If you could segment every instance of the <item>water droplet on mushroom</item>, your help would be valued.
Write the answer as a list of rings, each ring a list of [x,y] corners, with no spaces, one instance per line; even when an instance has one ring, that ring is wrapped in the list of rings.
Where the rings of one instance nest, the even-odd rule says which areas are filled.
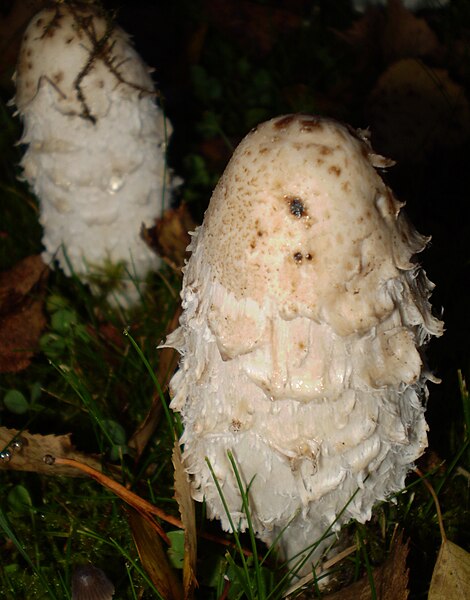
[[[114,194],[122,188],[124,184],[124,180],[123,177],[117,175],[113,175],[110,179],[108,185],[107,191],[111,194]]]
[[[102,570],[91,565],[83,565],[75,568],[72,577],[72,600],[111,600],[115,590],[114,586]]]

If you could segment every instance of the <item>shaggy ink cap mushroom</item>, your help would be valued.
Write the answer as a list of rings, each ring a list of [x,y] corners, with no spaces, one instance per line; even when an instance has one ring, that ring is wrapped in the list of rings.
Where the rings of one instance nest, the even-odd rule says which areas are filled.
[[[442,323],[432,315],[429,297],[433,287],[414,257],[428,242],[408,223],[401,206],[375,169],[391,163],[374,153],[363,131],[355,132],[334,120],[306,115],[286,115],[259,125],[241,141],[214,191],[201,227],[192,235],[191,256],[184,270],[181,325],[165,342],[181,351],[180,365],[171,382],[172,408],[183,415],[184,464],[190,476],[194,499],[205,500],[209,516],[220,519],[225,530],[231,525],[206,460],[211,464],[234,523],[247,527],[238,485],[226,453],[231,451],[243,481],[248,485],[253,525],[258,536],[270,545],[279,538],[282,556],[293,560],[330,530],[335,531],[352,518],[363,522],[370,518],[373,505],[403,488],[406,475],[427,445],[427,427],[424,416],[428,380],[433,378],[424,364],[423,349],[429,338],[442,334]],[[304,566],[307,572],[331,542],[330,538],[320,543]]]
[[[66,274],[73,272],[85,281],[95,281],[105,274],[107,265],[121,265],[124,276],[117,290],[108,298],[125,306],[140,300],[140,294],[132,279],[141,282],[149,272],[157,270],[161,262],[141,238],[142,225],[151,226],[166,204],[171,185],[165,162],[166,141],[172,130],[156,102],[156,92],[148,68],[133,48],[126,33],[95,5],[72,2],[43,9],[31,21],[24,34],[15,76],[16,88],[15,102],[24,124],[21,142],[28,146],[21,163],[24,175],[40,202],[40,221],[44,229],[43,244],[45,248],[43,258],[48,264],[57,261]]]

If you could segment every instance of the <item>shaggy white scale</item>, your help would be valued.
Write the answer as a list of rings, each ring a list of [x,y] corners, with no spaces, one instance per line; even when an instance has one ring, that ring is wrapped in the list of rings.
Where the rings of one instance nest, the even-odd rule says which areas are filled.
[[[365,136],[332,120],[302,115],[289,115],[268,121],[253,130],[239,145],[214,192],[202,226],[195,233],[190,246],[192,255],[184,270],[182,297],[184,310],[179,327],[165,342],[183,355],[171,383],[173,409],[183,415],[184,464],[191,477],[194,499],[206,499],[209,517],[220,519],[225,530],[231,527],[206,461],[206,456],[213,467],[234,523],[246,529],[240,492],[226,452],[232,452],[249,493],[254,528],[261,539],[270,545],[285,528],[280,543],[281,555],[290,560],[318,541],[329,528],[335,532],[353,517],[362,523],[370,518],[374,504],[403,488],[407,474],[427,446],[427,427],[424,415],[428,380],[433,378],[423,364],[423,348],[431,336],[442,335],[442,323],[432,315],[428,298],[433,287],[413,257],[424,248],[428,240],[413,230],[399,204],[374,167],[390,166],[390,161],[374,154]],[[312,567],[332,540],[327,538],[316,548],[303,571]]]

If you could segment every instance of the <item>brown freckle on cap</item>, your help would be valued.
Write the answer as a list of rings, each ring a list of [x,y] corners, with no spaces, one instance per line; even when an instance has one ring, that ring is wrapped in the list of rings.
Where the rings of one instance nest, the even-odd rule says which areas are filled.
[[[304,351],[306,347],[304,342],[299,342],[298,345],[299,350]]]
[[[319,158],[316,161],[317,165],[320,166],[323,164],[324,164],[325,161],[323,159]]]
[[[42,23],[43,23],[43,19],[41,18],[39,18],[36,23],[36,25],[38,28],[41,27]]]
[[[33,64],[30,60],[27,64],[27,68],[28,70],[32,70],[33,66]]]
[[[72,36],[67,38],[66,38],[65,42],[66,44],[70,44],[73,41],[74,37]]]
[[[292,123],[295,119],[295,115],[288,115],[284,117],[282,117],[274,123],[274,126],[279,129],[282,129],[286,127]]]
[[[30,49],[28,49],[26,53],[26,56],[30,57],[32,54],[32,50]]]
[[[263,235],[263,232],[259,230],[257,232],[257,236],[260,237],[264,236]]]
[[[338,178],[341,173],[341,168],[337,166],[334,165],[329,167],[328,172],[331,174],[335,174]]]
[[[327,146],[321,146],[320,153],[320,154],[324,156],[332,154],[333,151],[332,148],[331,148]]]
[[[52,79],[54,83],[59,84],[64,78],[64,73],[63,71],[59,71],[54,74],[53,73]]]
[[[29,37],[27,33],[25,33],[23,37],[23,41],[26,42],[28,41]]]
[[[301,131],[311,131],[315,129],[321,129],[323,128],[323,124],[320,120],[313,117],[309,119],[305,118],[300,121],[301,129]]]
[[[236,432],[240,431],[242,424],[240,421],[240,420],[234,418],[231,422],[230,429],[231,431]]]
[[[347,193],[351,191],[351,186],[349,181],[346,181],[342,183],[341,187],[343,191]]]
[[[253,249],[257,248],[256,247],[256,241],[254,240],[253,239],[250,243],[250,247]]]
[[[268,152],[268,148],[264,147],[262,147],[259,151],[260,154],[266,154],[264,153]]]
[[[303,258],[302,253],[298,252],[296,252],[293,256],[294,261],[299,264],[301,263]]]
[[[96,86],[97,84],[97,87],[101,89],[104,88],[104,84],[105,85],[103,80],[98,80]]]

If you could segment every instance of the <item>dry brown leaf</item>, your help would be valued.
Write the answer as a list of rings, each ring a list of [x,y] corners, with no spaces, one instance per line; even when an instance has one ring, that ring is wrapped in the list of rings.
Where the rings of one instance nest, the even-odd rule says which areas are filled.
[[[0,274],[0,338],[2,342],[0,346],[0,372],[17,372],[26,368],[30,363],[37,346],[39,337],[46,324],[43,308],[45,292],[45,285],[49,271],[39,255],[28,257],[19,262],[11,269]]]
[[[414,164],[422,162],[432,154],[457,147],[464,142],[470,130],[470,108],[463,89],[450,78],[446,70],[429,67],[420,61],[405,59],[393,64],[382,74],[369,98],[367,111],[372,133],[372,144],[377,151],[396,160]]]
[[[150,228],[143,227],[141,234],[145,242],[155,251],[173,268],[180,272],[186,256],[186,249],[190,242],[190,238],[189,231],[193,231],[196,227],[196,223],[191,216],[186,204],[181,204],[178,208],[166,210],[161,218],[157,220],[154,226]]]
[[[197,535],[194,502],[191,495],[190,484],[182,462],[181,450],[178,441],[176,441],[173,449],[172,460],[175,472],[174,477],[175,498],[178,504],[181,520],[184,526],[184,549],[183,576],[184,596],[185,600],[190,600],[194,594],[194,590],[197,585],[196,574],[197,546]]]
[[[287,8],[280,8],[270,5],[263,6],[251,0],[206,0],[205,7],[211,21],[218,31],[228,36],[244,47],[244,51],[264,55],[268,54],[278,39],[278,35],[290,32],[300,27],[302,22],[301,15],[301,6],[294,2],[286,3]]]
[[[223,172],[227,164],[230,159],[234,149],[241,140],[238,138],[233,138],[227,139],[221,136],[217,137],[212,137],[201,141],[198,148],[198,154],[203,156],[209,169],[215,172]],[[231,144],[232,149],[229,148]]]
[[[85,454],[76,450],[71,441],[71,435],[48,435],[32,434],[27,431],[21,431],[0,426],[0,450],[8,450],[10,460],[0,460],[0,469],[7,470],[32,471],[49,475],[83,476],[82,472],[68,466],[57,465],[53,469],[43,461],[45,455],[62,456],[78,460],[96,469],[101,471],[101,463],[99,457]]]
[[[128,520],[136,547],[143,567],[162,597],[166,600],[183,600],[183,593],[181,585],[174,571],[171,566],[166,553],[159,536],[155,531],[152,524],[140,513],[131,508],[127,509]]]
[[[160,421],[163,412],[163,408],[161,404],[160,394],[156,390],[152,400],[151,408],[142,422],[131,437],[128,443],[129,447],[134,449],[136,454],[136,459],[138,459],[142,453]],[[177,365],[179,358],[179,353],[172,348],[166,347],[160,350],[159,359],[156,376],[161,388],[162,392],[165,393],[172,375]],[[167,334],[173,331],[178,327],[179,319],[182,307],[178,306],[170,322],[167,327]]]
[[[386,15],[385,25],[381,41],[383,55],[387,64],[403,58],[424,58],[435,57],[439,55],[441,51],[440,44],[436,35],[424,18],[417,17],[414,13],[404,7],[401,0],[388,0]]]
[[[373,570],[373,576],[377,600],[407,600],[409,594],[408,585],[409,571],[406,565],[406,561],[408,553],[408,542],[404,543],[402,532],[394,538],[394,540],[388,557],[384,564]],[[372,600],[372,595],[371,588],[368,576],[365,576],[360,580],[345,588],[324,597],[324,600]]]
[[[443,51],[436,35],[424,18],[418,17],[405,7],[400,0],[389,0],[386,9],[371,7],[344,32],[336,32],[339,37],[351,46],[359,56],[358,69],[367,70],[371,67],[391,63],[403,58],[435,58],[440,56]]]
[[[460,547],[448,540],[444,539],[442,543],[434,569],[428,596],[428,600],[442,600],[463,599],[470,598],[470,554]]]

